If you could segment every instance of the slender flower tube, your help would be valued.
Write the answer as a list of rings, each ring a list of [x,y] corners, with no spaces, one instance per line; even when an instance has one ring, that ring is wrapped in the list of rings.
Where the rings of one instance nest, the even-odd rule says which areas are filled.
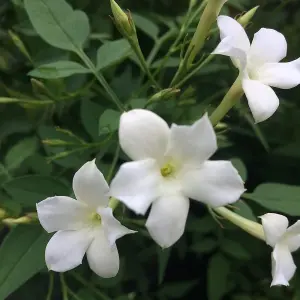
[[[272,247],[273,247],[272,257],[272,275],[273,279],[271,285],[271,286],[278,285],[282,285],[289,286],[289,281],[293,276],[295,272],[296,268],[291,253],[297,250],[300,246],[300,221],[298,221],[294,224],[288,228],[288,220],[285,216],[273,213],[267,213],[261,217],[266,240],[266,243]]]
[[[108,206],[109,196],[108,198],[109,187],[102,174],[97,168],[94,160],[86,163],[75,173],[73,180],[73,189],[77,200],[64,196],[56,196],[45,199],[37,204],[37,211],[40,222],[44,229],[50,233],[56,231],[48,243],[46,248],[45,255],[46,262],[48,269],[58,272],[64,272],[72,269],[81,264],[84,255],[87,254],[87,258],[90,268],[98,275],[105,278],[113,277],[118,273],[119,267],[119,256],[115,241],[122,236],[135,232],[121,225],[121,223],[113,217],[112,210]]]
[[[152,206],[146,225],[151,236],[160,246],[165,248],[174,244],[183,234],[189,209],[189,197],[214,207],[222,206],[236,201],[244,191],[243,182],[236,170],[229,161],[211,161],[207,160],[217,149],[216,135],[206,114],[191,126],[181,126],[174,124],[170,128],[164,120],[150,110],[136,109],[122,114],[120,121],[119,136],[120,145],[126,154],[134,161],[123,164],[113,180],[112,179],[110,194],[121,201],[137,214],[145,214],[148,208]]]
[[[279,62],[287,55],[287,43],[284,36],[276,30],[264,28],[260,29],[255,35],[251,44],[245,31],[241,25],[233,19],[227,16],[218,16],[218,26],[220,30],[221,41],[213,53],[230,56],[235,66],[239,69],[242,82],[242,88],[247,98],[249,106],[256,123],[261,122],[272,116],[279,106],[279,100],[275,93],[271,87],[286,89],[292,88],[296,86],[300,83],[300,59],[285,63]]]

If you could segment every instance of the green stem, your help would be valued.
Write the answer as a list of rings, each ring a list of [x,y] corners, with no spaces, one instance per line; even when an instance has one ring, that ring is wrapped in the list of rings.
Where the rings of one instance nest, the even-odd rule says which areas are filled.
[[[46,300],[51,300],[53,291],[54,283],[54,276],[53,272],[50,271],[49,274],[49,283],[48,292],[46,298]]]
[[[109,184],[111,180],[115,169],[116,168],[116,164],[117,164],[120,152],[120,146],[118,143],[113,159],[109,172],[107,176],[107,179],[106,179]]]
[[[213,126],[217,125],[228,112],[237,102],[242,96],[244,93],[240,77],[238,76],[236,80],[227,93],[219,105],[214,111],[210,117],[210,120]]]
[[[155,88],[159,90],[161,89],[159,85],[156,81],[151,73],[147,63],[141,50],[138,40],[136,36],[133,37],[128,39],[129,42],[131,46],[138,58],[142,68],[149,78],[151,82],[155,87]]]
[[[214,211],[232,223],[236,225],[253,236],[264,241],[265,241],[265,238],[263,229],[262,225],[256,222],[247,219],[239,215],[224,207],[219,207],[217,208],[213,208]]]
[[[79,282],[84,286],[86,287],[101,299],[104,300],[112,300],[109,297],[102,293],[96,288],[87,281],[81,276],[78,274],[74,272],[72,272],[71,275]]]
[[[211,61],[214,57],[214,56],[215,55],[211,54],[202,62],[192,70],[183,78],[177,83],[176,82],[176,81],[173,83],[174,85],[170,87],[177,88],[178,88],[182,86],[185,82],[191,78],[197,73],[198,73],[201,68],[202,68]]]
[[[68,300],[68,287],[65,281],[64,276],[61,272],[60,274],[60,280],[61,284],[62,296],[63,300]]]
[[[110,97],[111,99],[121,112],[126,111],[123,105],[116,94],[115,93],[105,79],[100,71],[97,70],[95,66],[89,58],[83,51],[80,51],[77,53],[78,55],[86,65],[92,72],[96,78],[106,91]]]

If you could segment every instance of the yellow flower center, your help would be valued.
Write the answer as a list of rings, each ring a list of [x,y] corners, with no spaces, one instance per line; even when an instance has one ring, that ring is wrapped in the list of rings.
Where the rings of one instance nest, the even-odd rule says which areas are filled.
[[[96,212],[95,212],[91,214],[90,218],[93,223],[101,223],[101,216]]]
[[[163,177],[167,177],[171,175],[173,173],[174,173],[175,170],[174,165],[173,165],[170,163],[166,163],[160,170],[161,174]]]

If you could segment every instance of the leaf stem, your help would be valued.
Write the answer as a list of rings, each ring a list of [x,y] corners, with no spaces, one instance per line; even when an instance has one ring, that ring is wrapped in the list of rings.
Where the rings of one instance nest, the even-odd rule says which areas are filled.
[[[65,281],[64,276],[61,272],[60,274],[60,280],[61,284],[62,296],[63,300],[68,300],[68,287]]]
[[[89,69],[90,69],[96,78],[106,91],[110,97],[111,99],[121,112],[122,112],[126,111],[123,105],[117,96],[108,83],[105,79],[101,72],[97,70],[95,66],[88,56],[82,51],[81,50],[77,52],[78,55]]]
[[[239,75],[236,80],[231,87],[219,105],[214,111],[210,117],[210,120],[213,126],[217,125],[228,112],[236,103],[242,96],[244,93],[242,86],[241,79]]]
[[[52,271],[50,271],[49,274],[49,283],[48,292],[46,298],[46,300],[51,300],[53,292],[54,284],[54,275]]]

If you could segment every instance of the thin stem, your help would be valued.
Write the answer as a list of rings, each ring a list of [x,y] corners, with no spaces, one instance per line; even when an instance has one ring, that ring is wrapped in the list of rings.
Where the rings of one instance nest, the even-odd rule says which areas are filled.
[[[96,288],[87,281],[81,276],[78,274],[74,272],[72,272],[71,275],[79,282],[86,287],[96,295],[103,300],[112,300],[109,297],[102,293]]]
[[[178,88],[182,86],[185,82],[191,78],[202,68],[211,61],[214,57],[214,56],[215,55],[211,54],[202,62],[187,74],[182,80],[177,83],[175,82],[173,83],[174,85],[170,87],[177,88]]]
[[[219,105],[214,111],[210,117],[210,120],[213,126],[217,125],[223,118],[228,112],[237,102],[242,96],[244,94],[242,86],[240,77],[237,77],[236,81],[234,83],[229,90]]]
[[[128,40],[131,46],[138,58],[142,68],[147,75],[151,82],[155,87],[155,88],[159,90],[161,89],[159,85],[156,81],[151,73],[147,63],[142,52],[138,41],[136,37],[134,36],[133,38],[129,38]]]
[[[111,166],[109,170],[109,172],[107,176],[107,180],[108,184],[111,180],[116,167],[116,163],[117,164],[120,152],[120,145],[118,144],[114,155],[113,160],[111,164]]]
[[[106,91],[109,95],[111,99],[121,112],[126,111],[123,105],[116,94],[115,93],[105,79],[100,71],[97,70],[95,66],[86,54],[82,51],[78,51],[78,55],[86,65],[92,72],[96,78]]]
[[[67,288],[67,291],[72,297],[73,298],[76,300],[82,300],[79,296],[74,293],[70,288]]]
[[[64,276],[61,272],[60,274],[60,280],[61,284],[62,296],[63,300],[68,300],[68,287],[65,281]]]
[[[46,300],[51,300],[54,286],[54,273],[50,271],[49,274],[49,283],[48,292],[46,298]]]
[[[265,238],[263,229],[262,225],[256,222],[247,219],[239,215],[224,207],[220,207],[216,208],[213,208],[214,211],[232,223],[236,225],[250,234],[255,237],[264,241],[265,241]]]

